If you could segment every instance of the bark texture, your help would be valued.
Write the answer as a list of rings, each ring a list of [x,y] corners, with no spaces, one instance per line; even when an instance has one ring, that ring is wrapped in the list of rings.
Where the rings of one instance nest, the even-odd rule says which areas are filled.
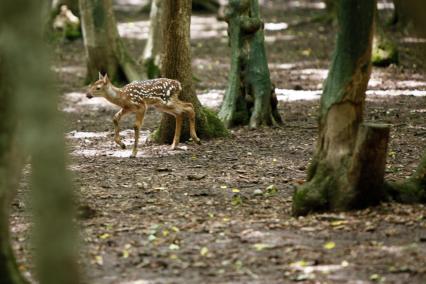
[[[364,124],[361,128],[365,99],[365,94],[371,70],[371,55],[374,19],[376,1],[364,0],[348,0],[340,2],[338,12],[339,32],[337,38],[337,43],[331,67],[321,99],[319,126],[319,136],[316,149],[312,163],[309,169],[307,182],[296,190],[293,197],[293,212],[297,215],[301,215],[316,211],[334,211],[354,209],[376,204],[383,198],[383,182],[384,166],[389,129],[385,126]]]
[[[64,151],[63,130],[61,124],[63,120],[57,108],[58,98],[53,92],[48,55],[49,51],[43,40],[42,1],[26,0],[16,0],[10,5],[5,4],[3,0],[0,5],[1,49],[1,80],[7,80],[6,84],[1,84],[1,91],[8,87],[9,92],[13,91],[12,95],[8,96],[6,102],[13,113],[4,112],[16,121],[6,127],[10,131],[17,125],[17,144],[9,139],[6,144],[9,149],[9,157],[17,157],[13,153],[14,149],[19,149],[19,155],[31,154],[31,184],[33,196],[32,200],[35,214],[35,253],[38,282],[47,284],[70,283],[76,284],[80,283],[77,269],[77,254],[74,241],[75,234],[73,229],[72,218],[71,181],[66,169]],[[0,186],[3,194],[4,186],[8,186],[7,195],[1,195],[1,210],[6,209],[10,198],[9,192],[16,186],[17,179],[15,178]],[[19,165],[13,166],[9,163],[7,171],[15,177],[19,171]],[[12,282],[1,281],[1,283],[25,283],[15,271],[15,278],[11,278]],[[13,258],[9,253],[7,261],[14,270]],[[4,214],[0,220],[2,229],[6,228]],[[1,242],[1,246],[7,245],[7,241]],[[2,156],[2,162],[8,157]],[[30,47],[32,52],[27,52]],[[5,276],[1,273],[0,278]]]
[[[228,23],[228,31],[231,50],[231,68],[229,76],[228,86],[219,115],[226,127],[231,127],[236,125],[247,124],[252,128],[257,128],[263,125],[277,125],[283,123],[277,109],[277,101],[271,81],[267,62],[267,58],[264,43],[263,23],[260,17],[258,0],[230,0],[228,11],[225,18]]]
[[[148,78],[155,78],[160,76],[160,69],[161,49],[163,41],[162,9],[162,2],[165,0],[153,0],[151,4],[150,15],[150,25],[148,39],[143,52],[142,56],[139,61],[144,65]]]
[[[80,0],[80,11],[85,49],[87,60],[87,82],[96,80],[98,77],[98,73],[107,74],[112,81],[121,81],[123,82],[143,79],[142,70],[130,56],[127,52],[119,35],[117,28],[111,0]]]
[[[193,79],[191,64],[190,33],[191,0],[163,0],[163,21],[164,25],[163,36],[164,41],[162,63],[162,76],[172,79],[178,80],[182,85],[182,91],[179,97],[182,100],[192,103],[196,114],[196,121],[197,133],[200,138],[207,138],[225,136],[227,132],[223,125],[214,113],[207,109],[203,108],[196,95],[192,77]],[[156,135],[158,142],[163,143],[169,143],[173,140],[175,124],[174,119],[171,115],[164,114],[158,131]],[[181,141],[189,140],[189,122],[185,119],[182,130]]]

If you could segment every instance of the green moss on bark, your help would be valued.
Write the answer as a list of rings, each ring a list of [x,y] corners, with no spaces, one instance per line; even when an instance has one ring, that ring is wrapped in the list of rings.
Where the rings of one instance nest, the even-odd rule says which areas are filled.
[[[380,37],[374,40],[372,55],[372,63],[374,66],[383,67],[389,66],[391,64],[398,64],[399,62],[399,54],[396,45],[391,41],[385,38]]]
[[[208,108],[203,107],[202,110],[201,108],[205,121],[206,122],[201,125],[202,126],[197,128],[198,132],[197,134],[202,138],[208,138],[225,137],[229,136],[229,132],[225,127],[221,120],[218,118],[217,113],[212,110]]]

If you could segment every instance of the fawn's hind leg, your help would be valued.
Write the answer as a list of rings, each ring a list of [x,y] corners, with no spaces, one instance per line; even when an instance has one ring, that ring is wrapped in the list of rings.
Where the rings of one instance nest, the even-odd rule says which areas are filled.
[[[201,142],[196,133],[195,118],[196,115],[193,109],[193,105],[190,103],[184,103],[184,112],[188,114],[190,126],[190,135],[194,141],[195,142],[199,144],[201,144]]]
[[[140,129],[143,123],[145,112],[146,108],[144,107],[137,111],[136,114],[136,118],[134,126],[134,143],[132,153],[130,157],[136,157],[137,153],[137,149],[139,140],[140,133]]]

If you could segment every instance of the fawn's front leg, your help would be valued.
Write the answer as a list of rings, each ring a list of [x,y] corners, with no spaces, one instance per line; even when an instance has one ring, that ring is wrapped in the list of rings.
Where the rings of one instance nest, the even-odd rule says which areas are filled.
[[[115,131],[114,140],[122,149],[124,149],[126,148],[124,143],[122,142],[120,137],[119,134],[120,131],[119,126],[119,122],[123,115],[127,114],[129,112],[125,109],[123,108],[115,114],[113,118],[114,128]]]
[[[136,112],[136,118],[134,126],[134,144],[132,153],[130,157],[136,157],[137,153],[138,141],[139,141],[140,129],[143,123],[145,112],[146,108],[144,107],[142,108]]]
[[[172,151],[174,149],[175,149],[178,144],[179,144],[181,132],[182,127],[183,115],[181,114],[176,114],[175,117],[176,123],[174,137],[173,142],[171,146]]]

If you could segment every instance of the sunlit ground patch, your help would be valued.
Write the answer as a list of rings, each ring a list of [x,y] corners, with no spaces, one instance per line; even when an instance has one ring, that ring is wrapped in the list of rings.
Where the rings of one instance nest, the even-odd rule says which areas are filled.
[[[149,28],[149,21],[137,21],[133,22],[119,23],[117,25],[120,36],[126,38],[137,39],[141,40],[146,39],[148,38]]]
[[[85,72],[86,72],[86,68],[81,66],[58,66],[60,67],[54,66],[52,69],[54,72],[71,74],[80,76],[84,76]]]
[[[102,156],[118,158],[129,158],[132,153],[132,149],[134,141],[134,131],[129,129],[120,132],[120,137],[122,138],[122,142],[126,145],[126,149],[122,149],[113,141],[113,132],[92,132],[72,131],[65,136],[72,141],[73,141],[71,155],[87,157],[95,157]],[[148,138],[152,132],[149,131],[141,131],[140,134],[139,144],[137,157],[150,157],[172,155],[188,150],[188,146],[182,143],[179,146],[176,150],[170,150],[170,145],[147,145]]]
[[[288,5],[290,8],[295,8],[314,9],[319,9],[317,10],[325,9],[326,6],[324,2],[316,2],[298,1],[290,1],[289,0]]]
[[[279,101],[287,101],[308,100],[312,100],[319,99],[322,91],[320,90],[300,90],[284,89],[280,89],[276,88],[275,92]]]
[[[205,93],[201,93],[198,97],[203,106],[215,109],[219,107],[222,102],[225,91],[226,90],[222,90],[212,89]]]
[[[265,23],[264,29],[268,31],[279,31],[287,29],[289,25],[287,23],[283,22],[279,23]]]
[[[293,35],[285,34],[280,34],[278,35],[265,35],[265,42],[270,43],[276,42],[279,41],[291,41],[296,40],[297,36]]]
[[[402,39],[401,42],[406,43],[426,43],[426,38],[420,38],[410,37],[406,37]]]
[[[69,132],[66,137],[70,139],[78,139],[93,138],[106,137],[111,133],[107,132],[92,132],[74,131]]]
[[[203,39],[217,37],[215,38],[227,37],[227,23],[217,20],[215,16],[191,16],[191,39]],[[118,23],[118,29],[120,36],[126,38],[143,40],[148,38],[149,28],[150,23],[147,19],[146,21],[124,22]]]

